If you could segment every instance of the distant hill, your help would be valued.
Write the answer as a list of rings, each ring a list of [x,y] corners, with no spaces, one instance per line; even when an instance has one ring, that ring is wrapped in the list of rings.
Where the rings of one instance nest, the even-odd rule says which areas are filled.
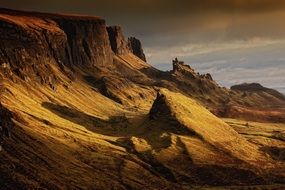
[[[247,92],[251,92],[262,93],[262,92],[270,94],[274,96],[279,99],[285,100],[285,96],[281,93],[276,90],[268,88],[265,87],[258,83],[243,83],[243,84],[231,86],[231,90],[238,91]]]

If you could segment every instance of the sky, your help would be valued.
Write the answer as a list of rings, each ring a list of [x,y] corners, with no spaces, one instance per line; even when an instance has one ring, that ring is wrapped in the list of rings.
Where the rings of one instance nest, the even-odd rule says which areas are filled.
[[[177,57],[201,73],[209,72],[217,82],[223,86],[229,87],[236,84],[247,82],[257,82],[285,93],[285,0],[119,0],[40,0],[0,0],[0,6],[8,8],[49,12],[86,14],[100,16],[106,19],[107,25],[118,25],[122,26],[126,37],[135,36],[141,40],[149,63],[162,70],[171,70],[171,59]]]

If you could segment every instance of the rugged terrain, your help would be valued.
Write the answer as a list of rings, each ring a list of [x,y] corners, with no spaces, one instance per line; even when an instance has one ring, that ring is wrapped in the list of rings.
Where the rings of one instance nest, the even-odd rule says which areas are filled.
[[[122,28],[115,26],[107,26],[102,18],[78,15],[53,14],[17,11],[0,9],[0,33],[1,121],[0,184],[2,189],[186,189],[217,186],[272,185],[285,183],[284,162],[283,156],[284,142],[285,100],[284,96],[271,89],[238,86],[227,89],[218,85],[209,74],[199,74],[188,65],[176,59],[173,60],[173,69],[164,73],[147,63],[139,40],[133,37],[125,39]],[[239,121],[242,119],[249,121],[272,122],[265,124]],[[229,117],[240,120],[221,119],[221,117]]]

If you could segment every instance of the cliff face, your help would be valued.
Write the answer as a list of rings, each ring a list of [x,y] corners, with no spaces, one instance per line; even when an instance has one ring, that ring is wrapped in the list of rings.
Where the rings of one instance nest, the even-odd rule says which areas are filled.
[[[0,9],[0,31],[1,35],[0,42],[2,45],[0,48],[0,74],[2,78],[7,78],[11,79],[15,82],[19,80],[37,82],[41,84],[47,85],[54,89],[61,80],[55,72],[59,71],[64,73],[72,80],[76,74],[76,68],[80,68],[84,70],[94,69],[112,69],[114,54],[121,55],[134,52],[141,59],[145,60],[141,55],[143,54],[140,42],[134,38],[129,41],[130,47],[124,37],[121,27],[115,26],[107,27],[104,20],[98,17],[41,13],[17,11],[5,9]]]
[[[118,26],[108,26],[107,29],[109,36],[111,47],[114,53],[118,55],[124,55],[122,54],[132,53],[136,56],[142,60],[146,62],[146,58],[144,53],[142,47],[140,40],[139,40],[134,37],[129,37],[127,42],[123,34],[122,28]]]
[[[36,13],[12,11],[0,9],[0,31],[1,35],[0,42],[2,44],[0,48],[0,61],[2,73],[7,77],[16,78],[17,76],[26,81],[35,80],[53,87],[55,83],[60,80],[52,73],[57,68],[62,71],[67,72],[75,67],[99,67],[105,65],[110,65],[112,62],[112,53],[104,19],[93,17],[86,17],[59,15]]]
[[[142,60],[146,62],[146,58],[144,53],[143,50],[140,40],[139,40],[134,37],[130,37],[129,39],[128,37],[128,46],[131,52]]]
[[[111,27],[107,27],[108,35],[109,33],[109,38],[112,50],[113,50],[113,52],[119,55],[128,53],[129,51],[126,40],[125,39],[123,33],[122,28],[118,26],[109,26]]]
[[[65,53],[61,54],[68,60],[64,60],[74,65],[95,66],[104,66],[112,64],[112,52],[106,27],[104,20],[95,18],[91,19],[79,18],[75,20],[71,18],[69,19],[61,18],[59,19],[55,19],[61,29],[64,31],[67,38],[67,43],[64,49]]]

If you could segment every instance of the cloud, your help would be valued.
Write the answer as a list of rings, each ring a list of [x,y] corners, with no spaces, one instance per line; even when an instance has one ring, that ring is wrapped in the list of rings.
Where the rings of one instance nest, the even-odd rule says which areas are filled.
[[[251,40],[229,41],[221,43],[206,43],[191,44],[181,47],[180,46],[149,49],[146,52],[151,52],[151,56],[148,61],[163,70],[170,70],[172,66],[170,60],[177,56],[179,59],[183,60],[192,67],[199,73],[211,73],[214,79],[223,86],[229,87],[236,84],[247,82],[257,82],[267,87],[274,88],[285,94],[285,56],[284,52],[285,48],[285,40],[276,40],[257,38]]]
[[[75,0],[44,0],[40,1],[34,0],[14,0],[1,3],[5,6],[19,6],[27,7],[33,5],[40,8],[44,6],[55,7],[58,5],[64,5],[67,7],[73,7],[75,11],[77,9],[88,8],[88,6],[93,5],[92,9],[97,7],[106,11],[111,10],[122,10],[132,12],[138,11],[152,14],[152,12],[146,12],[148,11],[152,11],[156,13],[168,13],[172,10],[172,14],[184,14],[186,10],[193,12],[206,12],[210,10],[219,11],[241,11],[260,12],[266,11],[279,10],[285,7],[285,2],[282,0],[198,0],[156,0],[157,1],[149,0],[119,0],[121,1],[113,0],[83,0],[79,1]]]
[[[285,40],[275,40],[259,38],[254,38],[247,40],[237,40],[221,42],[217,42],[205,43],[201,42],[197,43],[190,43],[186,44],[169,46],[157,47],[146,48],[145,51],[147,55],[150,62],[155,64],[168,63],[171,59],[175,57],[179,57],[183,59],[190,57],[201,57],[201,59],[205,61],[205,63],[201,63],[209,66],[213,65],[208,63],[207,58],[212,58],[218,55],[221,57],[227,57],[227,54],[230,52],[242,50],[246,50],[250,52],[256,48],[267,47],[273,45],[280,44],[284,44]]]
[[[1,2],[1,6],[19,9],[34,10],[52,12],[69,12],[96,15],[106,18],[108,24],[113,25],[121,25],[125,29],[126,35],[136,36],[142,39],[143,43],[147,46],[167,46],[175,44],[202,41],[206,42],[216,40],[246,39],[254,37],[273,37],[277,38],[285,36],[285,25],[280,24],[285,17],[285,0],[178,0],[135,0],[103,0],[83,0],[79,1],[75,0],[44,0],[40,1],[32,0],[14,0],[12,1]]]
[[[34,0],[15,0],[11,1],[1,2],[1,6],[19,9],[29,9],[43,11],[70,11],[80,13],[91,13],[96,14],[96,12],[101,13],[106,13],[109,15],[131,15],[137,17],[151,17],[155,16],[164,17],[171,17],[199,14],[203,14],[211,12],[244,13],[253,13],[268,12],[284,10],[285,6],[285,2],[282,0],[178,0],[138,0],[134,1],[134,0],[93,0],[40,0],[42,1]]]

